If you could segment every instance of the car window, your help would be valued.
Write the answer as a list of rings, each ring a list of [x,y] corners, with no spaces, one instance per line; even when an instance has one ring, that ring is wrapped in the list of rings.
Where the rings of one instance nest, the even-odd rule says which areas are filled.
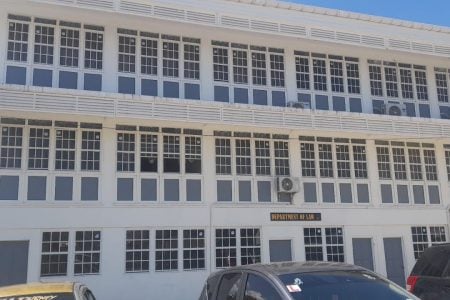
[[[245,295],[244,300],[282,300],[278,292],[268,281],[261,277],[253,274],[249,274],[246,284],[245,291]]]
[[[422,255],[417,261],[410,275],[421,276],[441,277],[443,273],[448,261],[448,257],[447,252],[442,249],[435,248],[434,250],[430,248],[422,254]]]
[[[96,300],[96,299],[90,290],[87,289],[84,293],[83,298],[83,300]]]
[[[240,289],[242,278],[242,273],[228,273],[224,275],[223,275],[220,283],[218,293],[217,300],[234,300],[238,299],[239,287]]]

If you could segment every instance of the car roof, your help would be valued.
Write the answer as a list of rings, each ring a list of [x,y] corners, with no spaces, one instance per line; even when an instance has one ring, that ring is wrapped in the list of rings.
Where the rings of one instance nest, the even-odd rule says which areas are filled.
[[[73,293],[75,283],[71,282],[60,282],[58,283],[34,283],[15,285],[8,286],[4,287],[0,287],[0,297],[5,297],[19,295],[30,295],[40,293],[38,294],[55,293]]]
[[[255,264],[235,267],[228,269],[220,271],[212,275],[213,276],[219,275],[221,273],[237,270],[248,271],[255,271],[265,273],[269,273],[275,275],[279,275],[295,273],[309,273],[314,272],[337,271],[367,271],[363,268],[358,266],[342,263],[328,262],[314,262],[311,261],[307,262],[286,262],[266,264]]]
[[[433,246],[426,249],[425,249],[424,253],[432,252],[436,251],[445,252],[450,252],[450,243],[443,243],[445,244],[441,244],[433,245]]]

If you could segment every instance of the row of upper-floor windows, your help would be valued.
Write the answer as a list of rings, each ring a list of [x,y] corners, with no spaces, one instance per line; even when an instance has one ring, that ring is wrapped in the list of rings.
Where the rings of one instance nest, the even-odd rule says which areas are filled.
[[[25,84],[30,81],[31,85],[102,91],[104,44],[104,28],[100,26],[84,25],[79,23],[33,18],[9,15],[9,27],[7,57],[8,61],[6,83]],[[117,33],[118,69],[117,92],[124,93],[192,99],[200,99],[201,58],[206,54],[200,52],[201,39],[138,31],[118,28]],[[286,99],[286,61],[284,49],[216,41],[212,41],[214,101],[284,106],[293,99]],[[315,93],[347,96],[346,101],[351,102],[361,94],[359,58],[295,51],[295,80],[299,95],[294,101],[306,102],[312,108],[329,110],[331,105],[323,105],[323,99],[312,102],[302,98],[302,91],[309,90]],[[369,60],[370,90],[373,98],[384,97],[408,102],[412,100],[430,100],[426,66]],[[449,77],[447,69],[435,68],[436,89],[443,119],[450,116],[447,105],[449,93]],[[360,104],[344,104],[339,100],[333,99],[333,109],[361,112]],[[27,78],[27,69],[21,63],[32,63],[33,67]],[[429,117],[426,113],[421,112],[413,115]],[[374,103],[374,112],[380,109]],[[412,114],[409,107],[408,115]]]

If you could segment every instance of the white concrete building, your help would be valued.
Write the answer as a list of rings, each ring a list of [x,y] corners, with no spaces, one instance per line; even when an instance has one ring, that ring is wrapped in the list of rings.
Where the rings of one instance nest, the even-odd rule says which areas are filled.
[[[333,260],[364,265],[402,284],[423,249],[432,244],[448,241],[450,156],[450,105],[449,101],[450,29],[440,27],[266,0],[8,0],[0,2],[0,285],[28,281],[62,281],[73,280],[88,283],[99,299],[196,299],[209,272],[232,265],[283,260]]]

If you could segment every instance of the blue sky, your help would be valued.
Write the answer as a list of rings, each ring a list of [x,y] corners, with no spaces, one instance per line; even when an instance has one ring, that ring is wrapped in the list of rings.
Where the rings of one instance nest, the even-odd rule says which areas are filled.
[[[449,15],[450,9],[450,0],[283,0],[301,4],[317,6],[356,12],[399,19],[445,26],[450,27],[450,19]]]

